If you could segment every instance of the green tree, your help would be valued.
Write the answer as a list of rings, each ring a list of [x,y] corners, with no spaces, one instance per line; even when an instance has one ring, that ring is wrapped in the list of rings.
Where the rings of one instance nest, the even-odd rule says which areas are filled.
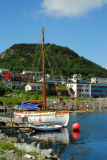
[[[36,90],[33,95],[33,99],[35,100],[39,100],[39,94]]]

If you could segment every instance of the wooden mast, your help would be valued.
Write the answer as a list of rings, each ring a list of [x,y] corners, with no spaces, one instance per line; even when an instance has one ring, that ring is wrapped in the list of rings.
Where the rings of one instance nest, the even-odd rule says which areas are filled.
[[[43,107],[42,107],[45,111],[46,109],[46,92],[45,79],[45,57],[44,44],[44,28],[42,25],[42,70],[43,78],[43,82],[42,95],[43,103]]]

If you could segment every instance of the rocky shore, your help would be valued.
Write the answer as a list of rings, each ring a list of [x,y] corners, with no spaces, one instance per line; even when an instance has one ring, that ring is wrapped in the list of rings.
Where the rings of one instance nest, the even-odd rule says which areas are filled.
[[[38,160],[50,160],[55,159],[53,160],[58,160],[57,156],[54,154],[52,149],[41,149],[40,147],[40,143],[32,142],[31,144],[23,143],[18,143],[16,138],[9,137],[4,134],[5,133],[0,133],[0,159],[7,160],[31,160],[29,159]]]
[[[18,143],[16,138],[9,137],[6,135],[0,130],[0,158],[3,158],[7,160],[26,160],[30,159],[39,160],[39,159],[41,160],[46,159],[44,160],[60,159],[52,152],[54,151],[50,148],[51,149],[41,149],[40,144],[40,143],[33,142],[30,144],[24,143]],[[91,109],[94,111],[105,111],[103,110],[107,109],[107,101],[102,99],[103,100],[91,101],[81,101],[84,103]],[[47,102],[48,107],[52,106],[52,109],[61,110],[63,109],[63,107],[59,102],[59,100],[54,100],[48,99]],[[69,110],[83,110],[83,108],[77,104],[75,104],[70,100],[65,100],[66,105],[67,103],[68,109]],[[3,115],[5,111],[7,113],[9,113],[11,116],[11,110],[17,107],[17,105],[13,105],[9,104],[8,106],[8,104],[4,106],[0,106],[1,111],[3,108]],[[2,118],[1,116],[1,122],[2,120],[3,116]],[[2,114],[1,112],[0,114]],[[57,107],[58,106],[60,107]]]

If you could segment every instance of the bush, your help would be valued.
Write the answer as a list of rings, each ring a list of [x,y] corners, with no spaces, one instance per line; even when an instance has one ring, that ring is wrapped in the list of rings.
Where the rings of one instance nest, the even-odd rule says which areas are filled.
[[[23,90],[14,90],[14,93],[19,94],[23,93],[24,94],[27,92]]]
[[[6,88],[5,87],[1,82],[0,87],[0,96],[4,96],[6,92]]]

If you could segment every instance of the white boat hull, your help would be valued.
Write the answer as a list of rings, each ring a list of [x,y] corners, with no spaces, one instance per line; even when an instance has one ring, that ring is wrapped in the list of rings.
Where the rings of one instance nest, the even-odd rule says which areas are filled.
[[[33,125],[29,125],[29,127],[39,131],[55,131],[61,129],[63,127],[60,125],[45,125],[41,126]]]
[[[27,118],[27,122],[31,124],[32,124],[39,121],[40,120],[44,122],[50,122],[61,125],[64,127],[66,127],[68,123],[69,119],[69,114],[68,112],[60,111],[59,112],[53,111],[14,111],[14,119],[15,121],[20,123],[20,119],[27,117],[25,118]]]

